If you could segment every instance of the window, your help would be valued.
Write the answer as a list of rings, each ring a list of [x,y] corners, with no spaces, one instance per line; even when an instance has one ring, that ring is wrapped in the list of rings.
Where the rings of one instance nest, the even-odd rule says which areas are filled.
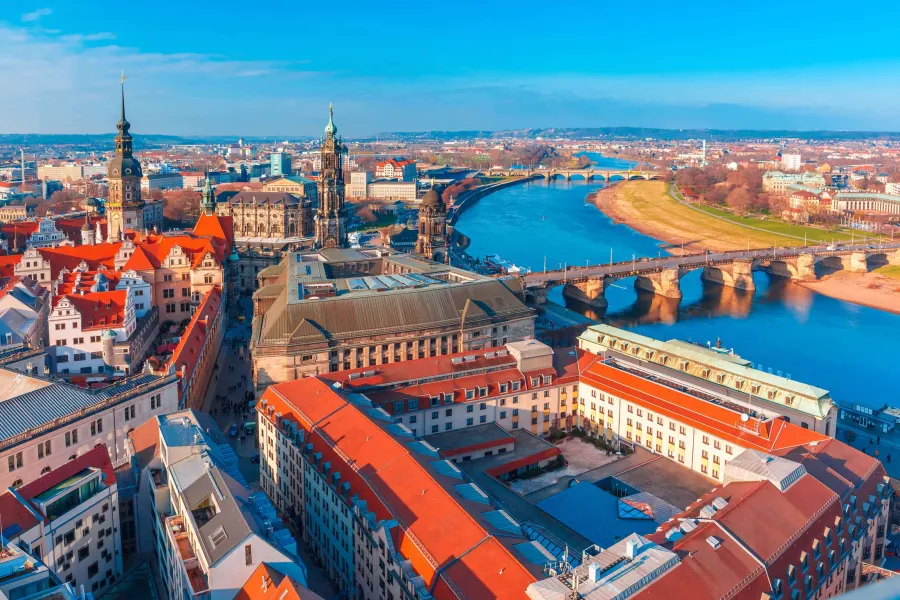
[[[97,562],[95,562],[90,565],[89,565],[87,573],[89,578],[91,578],[97,575],[99,571],[99,566]],[[79,556],[81,554],[80,550],[79,552]]]
[[[431,429],[431,432],[434,433],[438,433],[439,429],[438,425],[433,425]]]
[[[248,567],[253,564],[252,553],[252,548],[250,544],[246,544],[244,548],[245,556],[245,563]]]
[[[486,423],[486,415],[481,415],[479,418],[479,422],[482,423]]]
[[[78,439],[77,428],[69,432],[66,432],[65,437],[65,444],[67,448],[72,445],[78,443]]]
[[[473,418],[467,418],[466,423],[467,426],[472,426],[473,424]]]
[[[90,553],[90,546],[84,546],[78,550],[78,560],[79,562],[83,560],[88,558]],[[74,536],[74,531],[73,534]]]
[[[474,408],[474,406],[472,405],[467,405],[466,410],[466,411],[470,413],[473,412]]]
[[[706,445],[710,444],[709,443],[709,437],[704,435],[703,437],[702,435],[702,443]]]
[[[47,441],[38,444],[37,448],[38,452],[38,458],[41,459],[51,454],[51,441],[47,440]]]
[[[500,419],[505,419],[507,414],[506,411],[500,411],[499,416]]]
[[[448,422],[446,423],[445,424],[445,430],[449,430],[448,431],[452,429],[452,423]]]

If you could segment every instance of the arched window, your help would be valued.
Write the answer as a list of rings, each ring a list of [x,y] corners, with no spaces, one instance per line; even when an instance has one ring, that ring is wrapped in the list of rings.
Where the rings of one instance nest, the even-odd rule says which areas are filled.
[[[76,459],[76,454],[72,454],[68,459],[70,461],[71,461]]]
[[[16,489],[20,488],[23,484],[23,481],[20,479],[18,479],[13,482],[12,486],[12,489]]]
[[[266,229],[264,224],[260,223],[258,226],[258,233],[265,233]]]
[[[46,466],[42,469],[41,474],[42,475],[49,473],[51,470],[49,466]]]

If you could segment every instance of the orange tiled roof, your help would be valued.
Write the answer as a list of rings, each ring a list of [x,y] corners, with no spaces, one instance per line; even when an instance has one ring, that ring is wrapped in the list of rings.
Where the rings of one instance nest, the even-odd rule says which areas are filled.
[[[825,435],[789,423],[779,418],[766,421],[751,418],[745,426],[740,426],[740,415],[728,408],[708,402],[658,383],[595,361],[582,374],[582,382],[649,409],[698,428],[722,439],[742,446],[770,453],[828,439]]]
[[[68,294],[64,296],[57,296],[54,307],[58,304],[59,300],[64,297],[69,299],[81,315],[81,331],[103,329],[124,325],[127,290],[117,290],[119,291],[95,292],[88,292],[81,294]]]
[[[400,524],[394,541],[400,553],[409,560],[428,586],[435,585],[436,598],[480,597],[503,598],[521,598],[524,590],[536,578],[467,512],[460,503],[436,478],[441,476],[431,472],[402,444],[385,431],[358,408],[342,399],[327,383],[315,378],[308,378],[269,387],[256,407],[268,419],[267,406],[295,421],[310,434],[306,440],[313,445],[313,451],[322,453],[323,461],[331,461],[334,469],[341,472],[342,481],[350,481],[351,493],[363,499],[379,519],[392,518]],[[475,592],[489,586],[489,594],[481,597]],[[342,468],[349,460],[353,468]],[[471,554],[472,559],[460,560]]]
[[[197,221],[193,231],[194,235],[198,237],[208,237],[220,240],[226,244],[226,249],[230,249],[233,244],[234,231],[233,224],[233,220],[231,216],[222,216],[201,214]]]
[[[210,289],[204,297],[191,319],[170,359],[169,364],[174,366],[179,376],[184,380],[189,379],[196,365],[202,347],[206,340],[209,324],[221,307],[221,288],[217,285]]]
[[[235,595],[234,600],[322,600],[320,596],[300,585],[268,563],[263,562],[255,569],[253,573]]]
[[[102,243],[93,245],[61,246],[54,248],[41,248],[37,251],[51,264],[51,279],[56,279],[60,271],[65,268],[71,271],[78,267],[83,260],[91,270],[96,270],[101,264],[111,270],[115,268],[114,258],[121,245],[121,241],[111,243]]]
[[[4,255],[0,256],[0,277],[14,277],[14,268],[22,259],[22,254],[13,254],[11,255]]]

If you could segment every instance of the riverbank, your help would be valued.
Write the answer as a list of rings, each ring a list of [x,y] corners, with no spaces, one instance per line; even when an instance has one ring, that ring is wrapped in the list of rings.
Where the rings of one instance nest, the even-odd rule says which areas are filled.
[[[804,241],[792,236],[754,229],[695,210],[676,201],[668,194],[668,184],[661,182],[643,182],[633,181],[618,184],[589,194],[587,200],[616,222],[624,224],[641,233],[665,242],[661,247],[674,255],[685,253],[767,247],[775,245],[782,247],[803,245]],[[806,288],[829,297],[889,312],[900,314],[900,281],[887,274],[873,273],[863,274],[839,272],[818,280],[798,283]]]
[[[900,281],[884,276],[877,272],[862,273],[837,272],[815,281],[803,282],[798,282],[801,286],[829,297],[893,313],[900,314]]]

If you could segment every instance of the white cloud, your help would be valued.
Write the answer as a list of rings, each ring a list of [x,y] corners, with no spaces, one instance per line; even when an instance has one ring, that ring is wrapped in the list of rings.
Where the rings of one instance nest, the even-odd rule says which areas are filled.
[[[39,8],[32,12],[24,14],[20,17],[23,22],[32,22],[37,21],[43,17],[52,14],[52,9],[48,8]]]

